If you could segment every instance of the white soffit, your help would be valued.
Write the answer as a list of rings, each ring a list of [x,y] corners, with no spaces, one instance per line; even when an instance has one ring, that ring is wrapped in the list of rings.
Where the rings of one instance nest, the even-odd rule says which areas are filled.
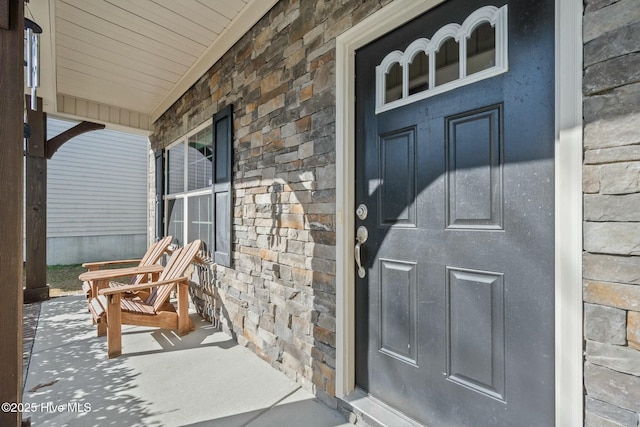
[[[55,105],[62,99],[76,99],[99,108],[111,108],[110,122],[119,116],[118,111],[127,111],[127,116],[133,112],[149,118],[148,122],[153,122],[187,90],[241,37],[275,4],[277,0],[32,0],[27,6],[26,15],[43,26],[42,85],[37,95],[44,97],[45,111],[65,113],[82,118],[83,108],[70,110],[66,107]]]

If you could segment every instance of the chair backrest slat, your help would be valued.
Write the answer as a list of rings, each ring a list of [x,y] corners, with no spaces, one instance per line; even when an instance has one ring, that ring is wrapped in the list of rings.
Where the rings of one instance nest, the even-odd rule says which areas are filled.
[[[165,252],[167,248],[171,243],[172,239],[172,236],[167,236],[157,242],[155,247],[153,251],[150,251],[149,256],[146,262],[150,264],[154,264],[158,262],[158,261]]]
[[[168,280],[172,277],[172,274],[175,269],[177,262],[181,259],[184,248],[178,248],[172,253],[158,279],[159,281]],[[153,305],[157,298],[158,290],[161,286],[159,286],[151,289],[150,295],[148,297],[144,302],[148,305]]]
[[[196,240],[183,247],[176,250],[172,255],[166,265],[159,278],[160,281],[167,280],[176,279],[183,276],[191,263],[193,262],[200,248],[201,244],[201,240]],[[170,283],[170,284],[154,287],[149,297],[145,300],[145,304],[153,306],[154,310],[158,310],[169,298],[171,291],[176,283]]]
[[[138,266],[146,266],[156,264],[164,253],[169,245],[170,245],[173,238],[172,236],[167,236],[160,240],[151,246],[147,251],[141,260]],[[137,275],[131,278],[130,284],[140,284],[146,275]]]

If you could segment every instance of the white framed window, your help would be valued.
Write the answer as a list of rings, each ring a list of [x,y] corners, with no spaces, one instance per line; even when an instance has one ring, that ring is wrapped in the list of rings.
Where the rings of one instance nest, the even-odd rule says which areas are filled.
[[[210,251],[213,232],[212,197],[212,162],[213,158],[212,147],[212,120],[209,120],[166,148],[165,170],[165,229],[167,235],[172,235],[176,244],[183,245],[194,240],[199,239],[203,241],[205,250]]]
[[[203,248],[216,264],[231,267],[231,259],[233,202],[232,191],[233,169],[233,105],[228,105],[215,114],[207,121],[167,147],[164,151],[156,153],[156,171],[163,171],[156,179],[156,218],[163,218],[162,224],[157,223],[157,233],[164,232],[164,235],[172,235],[175,243],[181,246],[199,238],[203,243]],[[164,194],[163,204],[159,194]]]
[[[389,53],[376,68],[376,114],[386,111],[466,85],[504,73],[508,71],[508,56],[507,5],[501,7],[487,6],[480,8],[467,17],[462,24],[451,23],[439,29],[431,38],[420,38],[412,42],[404,51],[396,50]]]

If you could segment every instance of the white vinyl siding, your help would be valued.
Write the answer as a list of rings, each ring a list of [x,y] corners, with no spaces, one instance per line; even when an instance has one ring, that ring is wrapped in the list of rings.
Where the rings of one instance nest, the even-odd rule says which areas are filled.
[[[144,136],[108,130],[87,132],[65,143],[48,162],[47,197],[47,220],[48,264],[71,263],[142,255],[146,249],[147,231],[147,195],[148,139]],[[51,138],[72,127],[76,123],[49,118],[47,122],[47,139]]]

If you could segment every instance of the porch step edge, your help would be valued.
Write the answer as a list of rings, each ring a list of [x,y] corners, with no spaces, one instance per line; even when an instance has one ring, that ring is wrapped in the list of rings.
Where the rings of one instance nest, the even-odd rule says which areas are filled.
[[[355,417],[349,416],[350,422],[368,427],[429,427],[421,424],[392,408],[380,401],[370,396],[361,389],[356,389],[348,395],[339,400],[338,406],[340,411],[347,415],[350,413],[355,415]]]

